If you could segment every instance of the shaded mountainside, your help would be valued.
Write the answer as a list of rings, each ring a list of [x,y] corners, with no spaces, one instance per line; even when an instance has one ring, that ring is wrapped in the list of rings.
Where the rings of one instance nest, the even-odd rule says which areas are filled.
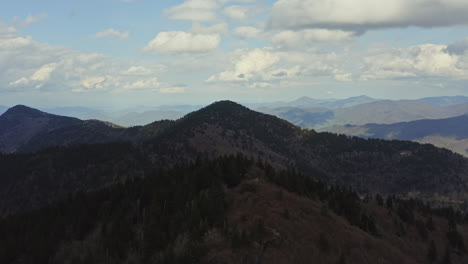
[[[341,133],[349,135],[387,139],[412,140],[427,143],[431,143],[437,146],[445,147],[461,154],[466,155],[466,150],[468,147],[463,140],[468,138],[468,116],[466,115],[456,117],[443,119],[433,119],[421,120],[391,124],[368,124],[360,126],[346,125],[348,126],[337,126],[325,129],[325,130],[336,133]],[[466,147],[458,148],[455,147],[461,147],[460,144]],[[452,147],[448,144],[452,142]]]
[[[207,161],[201,160],[185,165],[178,165],[168,170],[146,169],[144,178],[137,178],[96,191],[77,193],[41,209],[16,214],[0,219],[0,263],[18,263],[30,264],[55,263],[260,263],[368,263],[466,263],[468,259],[466,244],[468,237],[467,216],[451,209],[432,209],[418,200],[404,200],[394,197],[368,196],[362,199],[355,193],[347,189],[330,186],[312,179],[313,175],[302,175],[290,170],[276,170],[270,166],[238,155]]]
[[[0,116],[0,151],[7,152],[16,152],[20,146],[28,141],[33,137],[37,135],[49,132],[62,127],[79,124],[83,122],[79,119],[53,115],[34,109],[25,106],[19,105],[9,109],[5,113]]]
[[[98,120],[84,120],[50,114],[31,108],[24,106],[15,106],[0,117],[0,152],[10,153],[13,152],[33,152],[50,147],[113,142],[120,141],[141,142],[154,136],[166,127],[170,125],[173,121],[164,120],[151,123],[143,127],[137,127],[125,128],[111,123]]]
[[[166,128],[172,125],[173,121],[166,120],[154,122],[148,125],[141,127],[134,127],[128,128],[116,127],[115,125],[95,120],[89,120],[76,125],[69,126],[54,130],[46,134],[37,135],[23,145],[17,150],[20,152],[32,152],[51,147],[58,146],[67,146],[83,144],[104,143],[122,141],[126,141],[136,143],[140,143],[155,136]]]
[[[220,102],[186,116],[176,122],[166,131],[148,142],[146,150],[156,162],[162,160],[161,164],[172,163],[182,160],[191,160],[195,156],[203,155],[207,157],[213,157],[226,154],[242,153],[247,156],[266,160],[283,167],[291,166],[303,172],[310,173],[323,180],[354,187],[359,190],[386,193],[403,193],[419,191],[429,194],[436,192],[458,196],[464,196],[467,188],[466,160],[462,157],[445,150],[426,145],[402,141],[387,141],[375,139],[364,139],[328,133],[317,133],[311,130],[303,130],[285,121],[275,117],[258,113],[231,102]],[[412,155],[401,155],[406,151],[410,151]]]
[[[87,180],[94,180],[101,185],[122,180],[133,174],[132,167],[144,167],[165,168],[181,162],[190,162],[200,158],[215,158],[220,156],[240,153],[249,158],[260,159],[273,164],[278,168],[292,168],[326,182],[352,187],[360,192],[389,194],[412,195],[431,201],[448,201],[467,200],[468,182],[466,159],[447,150],[411,142],[368,139],[304,130],[274,116],[259,113],[232,102],[222,100],[176,121],[157,122],[148,126],[121,130],[116,138],[130,141],[125,150],[120,150],[120,143],[110,143],[103,145],[115,152],[107,157],[102,154],[103,167],[93,159],[93,149],[97,148],[97,153],[105,153],[100,144],[84,146],[87,152],[82,152],[80,147],[50,149],[29,154],[0,155],[0,178],[0,197],[7,197],[0,208],[0,212],[9,212],[19,207],[24,208],[35,207],[55,199],[65,193],[87,188]],[[85,156],[79,167],[61,165],[66,161],[74,162],[76,151]],[[58,129],[59,134],[51,133],[50,139],[54,142],[61,138],[66,141],[74,138]],[[57,182],[70,182],[68,187],[53,183],[57,177],[64,177]],[[128,172],[125,166],[127,158],[132,160],[131,165]],[[77,176],[87,174],[96,176],[90,178]],[[25,171],[24,160],[31,162]],[[47,142],[41,136],[36,143]],[[37,199],[32,193],[41,193]],[[111,171],[112,177],[110,182],[108,177]]]

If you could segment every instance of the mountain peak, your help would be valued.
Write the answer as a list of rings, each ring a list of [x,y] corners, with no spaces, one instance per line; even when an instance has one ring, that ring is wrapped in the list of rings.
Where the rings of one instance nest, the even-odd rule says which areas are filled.
[[[209,113],[216,114],[229,115],[242,112],[251,111],[248,108],[238,103],[228,100],[221,100],[223,101],[218,101],[211,104],[203,108],[198,111],[192,112],[195,113]]]
[[[3,114],[4,116],[15,115],[26,115],[37,116],[45,114],[45,113],[39,110],[23,105],[17,105],[10,108]]]

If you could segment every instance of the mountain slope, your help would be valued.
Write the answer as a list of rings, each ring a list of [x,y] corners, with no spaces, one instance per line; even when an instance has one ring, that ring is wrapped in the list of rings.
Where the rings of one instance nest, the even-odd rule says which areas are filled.
[[[18,149],[18,152],[33,152],[52,147],[61,146],[67,146],[85,144],[105,143],[123,141],[136,143],[140,143],[161,133],[163,130],[172,125],[173,121],[166,120],[154,122],[145,126],[140,126],[128,128],[120,127],[113,124],[96,120],[88,120],[79,124],[68,126],[54,130],[48,133],[38,135],[32,138]]]
[[[82,123],[79,119],[54,115],[49,114],[41,111],[24,106],[19,105],[9,109],[5,113],[0,116],[0,151],[5,152],[15,152],[20,146],[28,141],[34,136],[52,131],[59,128]]]
[[[418,100],[432,105],[441,106],[446,106],[458,104],[467,103],[468,101],[468,97],[464,96],[443,96],[439,97],[432,97],[422,98]]]
[[[266,160],[280,167],[290,166],[323,180],[353,187],[359,190],[373,191],[383,193],[408,193],[416,190],[431,196],[435,191],[461,197],[467,187],[466,163],[465,159],[446,150],[438,149],[429,145],[422,145],[411,142],[353,138],[325,133],[318,133],[314,131],[302,130],[285,121],[275,117],[258,113],[231,102],[218,102],[179,120],[170,128],[153,139],[146,144],[146,151],[152,153],[155,160],[162,160],[162,164],[183,160],[193,160],[194,156],[212,157],[221,155],[241,153],[253,158]],[[401,156],[406,151],[414,153],[410,156]]]
[[[312,260],[316,263],[437,263],[448,259],[455,264],[467,262],[466,246],[468,226],[464,215],[451,209],[431,209],[420,201],[400,199],[391,196],[384,200],[379,196],[362,199],[354,192],[314,181],[309,177],[290,171],[275,171],[270,165],[258,163],[238,155],[216,159],[212,161],[199,160],[195,163],[178,165],[168,170],[146,170],[146,177],[94,191],[77,193],[41,209],[17,214],[0,219],[0,263],[18,263],[210,263],[308,263]]]
[[[222,101],[213,104],[176,121],[168,121],[162,125],[158,122],[152,127],[143,127],[125,131],[135,131],[127,141],[133,142],[125,152],[120,154],[117,146],[114,155],[105,160],[107,164],[117,164],[124,167],[121,171],[113,173],[112,182],[127,178],[126,166],[121,157],[134,158],[133,166],[159,168],[170,167],[181,162],[195,162],[200,158],[212,158],[239,153],[250,158],[274,164],[276,168],[292,168],[329,183],[352,187],[360,192],[408,195],[415,194],[419,197],[432,202],[446,199],[459,200],[467,200],[468,184],[467,163],[466,159],[447,150],[439,149],[432,146],[402,141],[368,140],[355,137],[339,136],[329,133],[319,133],[309,130],[304,130],[276,117],[259,113],[232,102]],[[0,157],[1,164],[9,164],[0,167],[0,197],[7,197],[0,209],[3,213],[18,207],[14,201],[28,197],[34,197],[21,203],[24,208],[40,205],[57,197],[57,193],[66,193],[66,190],[76,190],[89,185],[88,179],[104,185],[110,178],[100,178],[99,164],[92,159],[94,145],[84,146],[87,152],[82,154],[86,157],[79,167],[64,168],[62,164],[67,160],[73,160],[76,152],[82,152],[79,147],[51,149],[31,154],[4,155]],[[61,174],[64,181],[69,177],[73,183],[62,192],[60,186],[44,184],[52,181]],[[87,172],[90,175],[97,175],[95,179],[86,177],[82,179],[76,176]],[[21,160],[31,160],[32,164],[26,171]],[[101,145],[96,145],[98,153],[102,152]],[[109,148],[113,148],[116,143],[108,143]],[[41,193],[37,198],[30,193]],[[106,167],[109,172],[113,167]]]

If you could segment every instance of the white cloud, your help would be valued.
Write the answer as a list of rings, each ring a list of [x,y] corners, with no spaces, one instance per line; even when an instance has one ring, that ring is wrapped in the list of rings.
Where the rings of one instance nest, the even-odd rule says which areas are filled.
[[[158,89],[161,85],[157,78],[153,77],[154,78],[144,79],[138,80],[129,84],[126,87],[125,85],[125,89],[136,90],[154,90]]]
[[[155,52],[166,55],[172,55],[184,53],[195,53],[206,52],[214,50],[218,48],[220,44],[221,38],[219,34],[198,34],[190,33],[182,31],[172,31],[168,32],[161,32],[142,49],[146,52]]]
[[[426,28],[468,24],[468,1],[460,0],[416,0],[412,1],[404,0],[371,0],[280,0],[274,4],[268,23],[269,27],[275,29],[295,29],[314,28],[337,29],[359,32],[363,32],[369,29],[378,28],[406,27],[413,26]]]
[[[256,5],[230,5],[232,6],[228,6],[223,9],[223,14],[230,19],[235,20],[242,22],[245,22],[257,16],[263,12],[261,11],[265,11],[263,7]]]
[[[183,3],[165,10],[164,12],[169,18],[177,20],[205,21],[212,21],[216,19],[216,11],[219,7],[218,1],[214,0],[188,0]]]
[[[224,34],[228,33],[228,24],[224,23],[220,23],[205,27],[201,23],[195,22],[194,22],[192,27],[191,32],[195,34]]]
[[[140,76],[151,75],[153,72],[149,69],[142,66],[132,66],[130,67],[122,73],[126,75],[138,75]]]
[[[172,87],[163,87],[159,89],[159,92],[167,94],[184,93],[185,91],[185,87],[181,86],[174,86]]]
[[[279,32],[274,34],[270,38],[273,44],[277,46],[290,48],[303,47],[313,45],[319,43],[342,42],[351,40],[354,36],[354,33],[340,30],[314,29],[306,29],[308,30],[294,31],[288,30]]]
[[[279,61],[279,57],[275,54],[271,52],[266,49],[254,49],[252,50],[238,50],[235,54],[236,60],[234,63],[234,69],[222,72],[217,75],[213,75],[207,80],[208,82],[219,81],[247,81],[255,77],[255,75],[267,69]]]
[[[238,20],[240,21],[245,20],[249,18],[249,13],[248,15],[249,8],[248,6],[234,5],[226,7],[225,7],[223,11],[224,15],[232,19]]]
[[[99,89],[103,89],[104,88],[104,84],[102,84],[106,81],[106,77],[104,76],[93,76],[95,77],[90,77],[82,80],[80,83],[83,87],[89,90]]]
[[[26,78],[27,77],[22,77],[19,79],[15,81],[10,82],[9,85],[13,87],[23,87],[23,88],[28,86],[33,87],[37,89],[41,88],[50,78],[53,71],[54,72],[58,64],[54,63],[50,63],[42,66],[33,73],[30,77]]]
[[[389,50],[376,51],[365,58],[364,61],[367,67],[366,71],[362,75],[362,79],[387,79],[410,78],[435,78],[458,79],[468,79],[468,55],[460,55],[448,53],[446,45],[423,44],[404,48],[396,48]]]
[[[128,39],[129,37],[129,32],[127,31],[119,31],[115,29],[111,28],[104,30],[96,33],[94,36],[95,38],[99,38],[114,37],[122,39]]]
[[[233,30],[233,33],[237,36],[245,39],[256,38],[260,36],[262,32],[262,31],[254,27],[246,26],[242,27],[238,27]]]
[[[61,92],[94,92],[98,91],[105,92],[130,92],[138,90],[151,89],[158,92],[160,88],[171,87],[166,83],[155,79],[160,74],[166,70],[165,66],[149,62],[121,59],[115,59],[101,54],[81,52],[67,48],[40,43],[27,36],[18,36],[14,28],[0,23],[0,90],[12,93],[18,91],[31,90]]]

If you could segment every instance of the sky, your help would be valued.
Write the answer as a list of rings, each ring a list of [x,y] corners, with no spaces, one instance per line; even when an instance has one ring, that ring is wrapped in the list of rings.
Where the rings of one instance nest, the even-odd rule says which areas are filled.
[[[447,95],[468,95],[468,0],[257,0],[188,0],[184,1],[124,0],[28,0],[2,1],[0,10],[0,105],[10,106],[20,104],[41,107],[77,106],[122,108],[140,105],[203,104],[223,99],[249,103],[291,100],[303,96],[315,98],[345,98],[353,96],[366,95],[376,98],[405,99]]]

